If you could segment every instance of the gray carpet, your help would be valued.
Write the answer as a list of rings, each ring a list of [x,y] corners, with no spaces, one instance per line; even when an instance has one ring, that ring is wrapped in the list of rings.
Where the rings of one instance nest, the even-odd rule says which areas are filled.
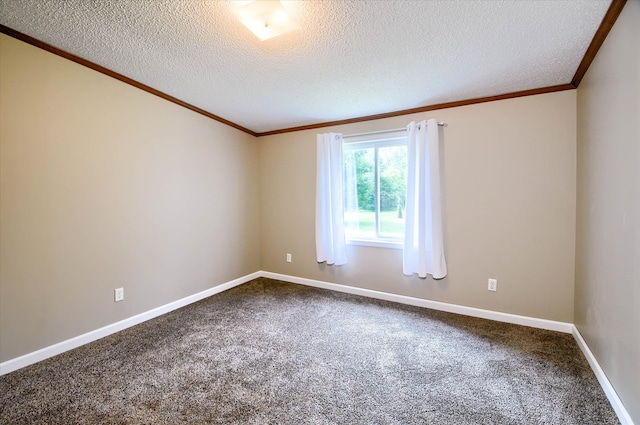
[[[570,335],[407,306],[265,279],[259,279],[137,326],[15,372],[0,377],[0,419],[2,424],[475,424],[614,424],[619,422],[582,353]]]

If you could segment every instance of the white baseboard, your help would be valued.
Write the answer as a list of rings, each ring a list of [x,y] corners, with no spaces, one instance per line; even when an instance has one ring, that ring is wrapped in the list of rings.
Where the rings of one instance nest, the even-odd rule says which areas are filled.
[[[561,322],[529,317],[458,305],[412,297],[355,287],[275,273],[269,272],[261,271],[261,276],[278,280],[342,292],[415,306],[422,307],[469,316],[549,330],[557,331],[565,333],[572,333],[574,327],[572,323]]]
[[[635,425],[611,384],[576,327],[570,323],[547,320],[457,305],[361,288],[263,271],[259,271],[222,284],[201,292],[170,303],[112,324],[7,361],[0,364],[0,376],[46,359],[146,321],[260,277],[264,277],[294,283],[410,305],[486,319],[572,334],[587,359],[599,382],[615,411],[622,425]]]
[[[634,425],[633,421],[606,375],[580,333],[574,325],[572,333],[579,346],[589,363],[601,386],[617,415],[622,425]]]
[[[216,286],[206,290],[167,304],[109,325],[72,338],[24,355],[4,362],[0,364],[0,376],[49,358],[133,326],[203,299],[215,294],[219,293],[250,281],[261,276],[261,272],[256,272]]]

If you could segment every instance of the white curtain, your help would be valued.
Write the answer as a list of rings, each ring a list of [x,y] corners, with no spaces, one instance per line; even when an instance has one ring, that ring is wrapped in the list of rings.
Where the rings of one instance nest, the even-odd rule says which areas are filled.
[[[326,133],[317,135],[317,170],[316,193],[316,247],[317,261],[329,264],[341,265],[347,263],[345,235],[344,228],[343,183],[342,134]]]
[[[418,123],[412,122],[408,125],[408,174],[405,221],[405,232],[403,258],[403,274],[408,275],[416,273],[424,279],[429,273],[436,279],[444,278],[447,274],[447,270],[444,251],[442,224],[440,176],[440,167],[439,163],[440,149],[439,132],[437,120],[432,119]]]

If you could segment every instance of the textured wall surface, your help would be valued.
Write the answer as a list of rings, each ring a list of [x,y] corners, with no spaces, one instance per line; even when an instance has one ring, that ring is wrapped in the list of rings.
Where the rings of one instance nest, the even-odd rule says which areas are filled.
[[[630,0],[626,5],[578,89],[578,173],[575,323],[636,424],[640,424],[640,51],[637,44],[640,39],[640,0]]]
[[[147,1],[143,0],[0,0],[0,23],[111,69],[257,132],[387,112],[449,101],[461,100],[569,83],[573,76],[609,5],[611,0],[477,2],[473,1],[288,1],[284,3],[303,30],[260,43],[232,14],[232,1],[180,0]]]
[[[0,282],[0,361],[5,361],[166,304],[259,270],[257,182],[258,154],[253,137],[96,72],[6,36],[0,35]],[[114,288],[124,287],[125,301],[114,303]]]
[[[575,91],[562,92],[481,104],[330,128],[325,130],[349,134],[401,127],[413,120],[436,118],[449,124],[443,131],[443,182],[445,230],[445,248],[449,273],[445,279],[437,281],[403,276],[402,271],[401,250],[358,246],[348,246],[349,264],[337,267],[317,264],[315,254],[315,207],[316,131],[312,130],[264,137],[260,138],[261,261],[263,270],[491,310],[568,322],[573,322],[575,226],[575,192],[576,118]],[[498,292],[487,292],[487,278],[498,278]],[[286,252],[293,253],[293,263],[285,263]]]

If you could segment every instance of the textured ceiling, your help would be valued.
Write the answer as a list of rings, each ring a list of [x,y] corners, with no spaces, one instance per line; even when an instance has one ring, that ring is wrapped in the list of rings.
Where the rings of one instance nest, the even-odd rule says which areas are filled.
[[[370,115],[441,103],[569,83],[612,0],[428,1],[352,1],[338,0],[282,2],[301,26],[302,30],[261,42],[234,18],[229,0],[0,0],[0,23],[124,75],[244,127],[259,132]]]

